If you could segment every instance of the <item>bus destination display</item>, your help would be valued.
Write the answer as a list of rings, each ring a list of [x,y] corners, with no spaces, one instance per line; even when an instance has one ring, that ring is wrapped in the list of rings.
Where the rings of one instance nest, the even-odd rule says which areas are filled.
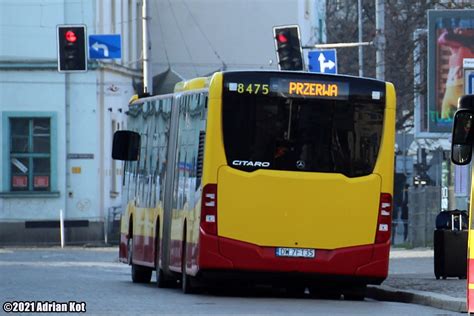
[[[345,82],[341,82],[305,80],[282,78],[272,78],[271,80],[270,89],[272,92],[281,93],[286,96],[293,97],[307,97],[331,99],[347,99],[349,94],[349,84]]]
[[[335,99],[344,100],[348,98],[349,92],[349,84],[344,82],[316,81],[282,78],[270,78],[270,84],[253,82],[229,82],[227,85],[228,91],[240,94],[261,95],[267,95],[271,94],[281,95],[289,97],[293,97]]]

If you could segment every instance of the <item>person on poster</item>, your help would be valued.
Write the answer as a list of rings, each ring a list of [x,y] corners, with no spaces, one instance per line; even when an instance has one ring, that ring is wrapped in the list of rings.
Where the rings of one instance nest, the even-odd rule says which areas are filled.
[[[438,38],[438,44],[448,47],[450,50],[451,54],[449,58],[449,69],[445,87],[445,93],[442,100],[441,109],[441,119],[451,119],[456,111],[457,107],[458,98],[464,94],[463,58],[474,58],[474,29],[468,28],[459,28],[449,29],[445,30]]]

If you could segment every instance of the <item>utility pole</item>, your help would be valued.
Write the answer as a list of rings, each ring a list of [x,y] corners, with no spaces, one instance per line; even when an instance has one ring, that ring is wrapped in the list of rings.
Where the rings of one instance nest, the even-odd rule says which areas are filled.
[[[147,0],[143,0],[142,5],[142,43],[143,65],[143,91],[144,95],[152,95],[152,86],[150,86],[149,73],[150,75],[149,66],[150,68],[149,51],[148,28],[148,23],[147,23],[149,19],[147,7]]]
[[[376,34],[375,38],[376,56],[376,78],[380,80],[385,80],[385,56],[384,52],[385,48],[384,22],[384,16],[385,12],[384,7],[384,0],[376,0]]]
[[[362,0],[358,0],[358,42],[362,44],[362,35],[363,31],[362,20]],[[358,49],[359,67],[359,77],[363,77],[364,76],[363,65],[363,47],[359,45]]]

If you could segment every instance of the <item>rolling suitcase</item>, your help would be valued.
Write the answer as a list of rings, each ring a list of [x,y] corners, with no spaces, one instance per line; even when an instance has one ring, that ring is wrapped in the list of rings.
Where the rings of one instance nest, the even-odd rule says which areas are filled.
[[[438,216],[442,217],[441,223],[450,223],[450,225],[446,224],[434,231],[434,270],[436,279],[442,278],[445,279],[448,277],[457,277],[461,279],[465,279],[467,274],[467,249],[468,231],[464,229],[467,225],[467,217],[465,213],[457,210],[453,211],[449,211],[441,212]],[[447,222],[446,217],[449,216],[451,220]]]

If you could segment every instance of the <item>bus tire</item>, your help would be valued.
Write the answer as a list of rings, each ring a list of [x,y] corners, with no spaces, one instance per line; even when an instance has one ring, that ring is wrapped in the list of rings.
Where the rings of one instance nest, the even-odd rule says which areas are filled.
[[[156,250],[155,252],[156,256],[155,261],[156,279],[157,287],[160,288],[171,288],[175,286],[176,285],[176,281],[174,280],[170,280],[165,277],[164,272],[161,268],[160,265],[160,255],[161,251],[160,250],[159,240],[159,236],[157,233],[156,242]]]
[[[131,265],[132,263],[132,242],[133,242],[132,238],[128,238],[127,243],[127,261],[128,265]]]
[[[135,283],[149,283],[151,280],[152,273],[152,269],[134,264],[133,261],[133,249],[134,247],[133,238],[129,238],[128,243],[127,241],[128,254],[127,252],[129,264],[131,265],[131,272],[132,282]]]
[[[358,301],[362,301],[365,299],[367,291],[367,287],[366,285],[362,285],[360,286],[356,286],[348,288],[343,291],[344,300]]]
[[[301,284],[293,283],[291,283],[286,285],[285,290],[286,294],[291,297],[301,297],[305,294],[306,286]]]
[[[163,270],[160,268],[157,269],[156,275],[157,287],[160,288],[175,288],[177,283],[176,280],[167,279],[165,275]]]
[[[315,285],[313,285],[309,287],[310,296],[314,298],[328,300],[339,300],[341,297],[341,291],[337,286],[335,287],[327,287]]]
[[[187,255],[187,251],[186,242],[184,242],[183,246],[182,265],[181,284],[182,292],[185,294],[192,294],[197,292],[197,288],[194,284],[194,278],[187,274],[186,269]]]
[[[140,266],[132,263],[131,269],[132,279],[133,283],[149,283],[151,280],[152,273],[152,269],[147,267]]]

